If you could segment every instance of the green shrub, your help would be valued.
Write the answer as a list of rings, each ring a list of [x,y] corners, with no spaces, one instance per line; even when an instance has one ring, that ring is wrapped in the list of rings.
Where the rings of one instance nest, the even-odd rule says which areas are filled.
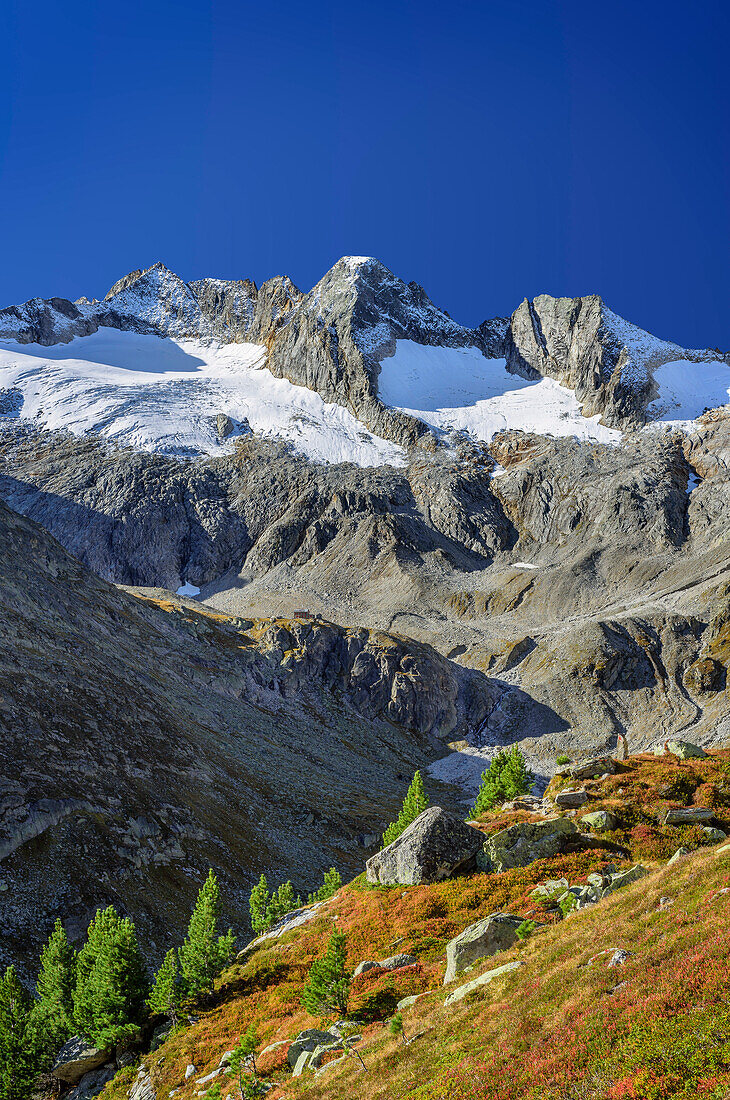
[[[537,926],[536,922],[532,920],[525,920],[516,928],[516,935],[521,940],[527,939],[534,931]]]
[[[556,760],[557,766],[562,766],[567,765],[572,763],[572,758],[568,755],[564,753],[557,755]]]

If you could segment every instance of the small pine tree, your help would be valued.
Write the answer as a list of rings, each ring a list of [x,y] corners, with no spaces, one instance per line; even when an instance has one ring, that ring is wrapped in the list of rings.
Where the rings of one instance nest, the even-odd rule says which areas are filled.
[[[212,989],[214,980],[230,960],[235,944],[235,938],[230,928],[227,934],[219,935],[218,922],[220,914],[220,895],[216,877],[211,869],[205,883],[201,889],[190,920],[186,939],[179,951],[179,960],[185,993],[193,998]]]
[[[500,802],[509,800],[532,789],[536,779],[528,769],[523,755],[516,744],[510,751],[502,750],[493,758],[487,770],[482,774],[480,788],[475,802],[470,812],[472,818],[491,809]]]
[[[73,1007],[73,993],[76,977],[76,952],[70,944],[61,921],[57,920],[47,943],[41,952],[39,972],[36,985],[36,1000],[31,1009],[29,1019],[29,1028],[36,1038],[36,1044],[44,1066],[50,1063],[61,1046],[74,1034]]]
[[[250,895],[249,902],[251,926],[254,933],[259,935],[267,929],[267,913],[271,900],[266,877],[262,874],[258,883],[253,888]]]
[[[171,949],[167,953],[161,966],[157,973],[147,1004],[151,1012],[170,1016],[173,1027],[177,1028],[182,994],[182,984],[179,970],[177,953],[175,949]]]
[[[229,1063],[231,1070],[237,1077],[242,1097],[244,1094],[245,1073],[251,1064],[253,1082],[257,1080],[256,1052],[259,1042],[254,1023],[251,1024],[245,1033],[239,1037],[239,1041],[232,1053]]]
[[[405,830],[429,805],[420,771],[416,771],[403,803],[401,810],[396,821],[390,824],[383,835],[382,841],[383,846],[387,846],[400,836]]]
[[[265,929],[267,929],[288,913],[302,906],[301,898],[295,895],[291,881],[279,885],[277,892],[272,895],[266,910]]]
[[[315,892],[308,895],[308,904],[313,904],[317,902],[327,900],[335,895],[342,885],[341,874],[332,866],[324,875],[323,883]]]
[[[304,1007],[312,1016],[332,1014],[346,1016],[349,998],[351,976],[346,968],[346,935],[336,929],[330,938],[324,957],[313,962],[307,983],[302,991],[301,1000]]]
[[[0,1100],[27,1100],[32,1092],[32,1087],[41,1067],[41,1061],[31,1034],[29,1024],[29,999],[18,979],[13,966],[10,966],[0,978]]]
[[[87,939],[78,956],[76,979],[73,998],[74,1020],[80,1031],[99,1046],[106,1046],[137,1035],[143,1015],[148,986],[144,962],[138,945],[134,926],[129,918],[120,918],[112,905],[105,910],[98,912],[88,928]]]
[[[504,775],[505,786],[507,790],[506,799],[512,799],[522,794],[526,794],[534,787],[536,780],[534,775],[527,766],[524,756],[517,745],[513,745],[508,755],[508,760]]]
[[[396,1013],[390,1021],[389,1029],[391,1034],[395,1037],[400,1037],[404,1044],[407,1044],[407,1040],[405,1034],[402,1017],[401,1013]]]

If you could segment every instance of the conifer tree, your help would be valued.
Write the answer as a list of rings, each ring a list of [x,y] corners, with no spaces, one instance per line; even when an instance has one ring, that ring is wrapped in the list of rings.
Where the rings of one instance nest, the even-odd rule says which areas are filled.
[[[271,900],[266,877],[262,874],[258,883],[251,891],[249,902],[251,925],[254,934],[262,934],[267,929],[267,911]]]
[[[291,881],[287,881],[279,886],[278,890],[271,897],[266,910],[265,928],[269,928],[284,915],[301,906],[301,898],[295,895]]]
[[[400,836],[405,830],[429,805],[425,791],[420,771],[416,771],[406,795],[400,812],[396,821],[390,824],[384,834],[382,840],[383,846],[387,846]]]
[[[63,1044],[74,1034],[73,1007],[73,993],[76,977],[76,952],[70,944],[61,921],[57,920],[47,943],[41,952],[39,972],[36,985],[36,1000],[30,1011],[29,1028],[35,1037],[36,1046],[44,1063],[49,1063]]]
[[[32,1085],[40,1069],[40,1060],[29,1028],[29,999],[18,979],[13,966],[10,966],[0,978],[0,1100],[27,1100],[32,1092]]]
[[[168,1015],[174,1028],[178,1025],[180,1006],[182,994],[182,984],[179,969],[177,952],[174,948],[167,953],[157,974],[147,1002],[151,1012]]]
[[[73,998],[75,1024],[83,1034],[101,1047],[135,1036],[143,1014],[148,985],[144,962],[138,946],[135,929],[130,919],[120,917],[112,906],[97,913],[88,930],[87,939],[78,956],[76,979]]]
[[[246,1031],[240,1036],[239,1041],[232,1053],[229,1064],[232,1071],[238,1078],[240,1093],[245,1097],[244,1086],[244,1072],[251,1064],[253,1083],[257,1080],[256,1052],[259,1041],[253,1022]]]
[[[190,920],[186,939],[179,951],[179,960],[185,993],[193,998],[212,989],[214,979],[219,975],[230,959],[235,945],[235,937],[230,929],[225,935],[219,934],[218,925],[220,914],[220,902],[219,889],[216,877],[211,869],[205,883],[201,889]]]
[[[308,979],[301,996],[303,1006],[312,1016],[332,1014],[346,1015],[349,998],[351,976],[346,968],[346,935],[336,929],[330,938],[324,957],[313,962]]]
[[[515,744],[510,751],[502,750],[492,759],[487,770],[482,774],[480,788],[475,802],[470,812],[472,818],[494,807],[498,803],[512,799],[531,790],[535,782],[535,776],[528,770],[523,754]]]
[[[312,904],[316,902],[326,900],[334,896],[341,887],[342,883],[340,873],[332,866],[324,875],[323,883],[315,892],[308,894],[308,904]]]

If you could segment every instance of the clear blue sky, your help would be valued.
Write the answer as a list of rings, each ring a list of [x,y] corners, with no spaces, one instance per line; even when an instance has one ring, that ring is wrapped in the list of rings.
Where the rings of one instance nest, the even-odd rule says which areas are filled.
[[[730,15],[727,2],[483,2],[402,0],[297,3],[226,0],[35,1],[5,0],[0,5],[0,305],[37,295],[102,296],[118,276],[161,259],[186,279],[207,275],[256,279],[286,272],[307,290],[341,254],[376,255],[404,279],[421,282],[435,301],[466,324],[512,311],[525,295],[601,293],[617,312],[681,344],[730,347]]]

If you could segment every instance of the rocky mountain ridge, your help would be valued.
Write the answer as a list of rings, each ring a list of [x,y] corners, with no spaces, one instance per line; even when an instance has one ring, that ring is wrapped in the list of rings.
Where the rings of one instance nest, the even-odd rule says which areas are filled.
[[[274,375],[315,391],[326,401],[345,406],[373,432],[402,446],[436,446],[433,431],[417,418],[383,404],[377,391],[381,362],[394,354],[398,339],[426,346],[475,349],[488,359],[505,358],[508,372],[523,378],[551,377],[575,392],[586,416],[600,415],[606,423],[624,430],[635,430],[647,421],[647,408],[658,392],[652,372],[664,363],[679,359],[700,363],[724,358],[718,351],[689,351],[649,335],[611,312],[597,294],[573,299],[542,295],[522,302],[510,318],[493,318],[472,329],[460,325],[435,306],[417,283],[404,283],[376,259],[365,257],[343,257],[309,293],[303,293],[286,277],[274,277],[258,287],[250,280],[201,279],[187,284],[160,263],[120,278],[102,301],[80,299],[75,303],[62,298],[38,299],[0,310],[0,339],[49,346],[88,336],[103,327],[174,339],[261,344],[266,350],[266,367]]]

